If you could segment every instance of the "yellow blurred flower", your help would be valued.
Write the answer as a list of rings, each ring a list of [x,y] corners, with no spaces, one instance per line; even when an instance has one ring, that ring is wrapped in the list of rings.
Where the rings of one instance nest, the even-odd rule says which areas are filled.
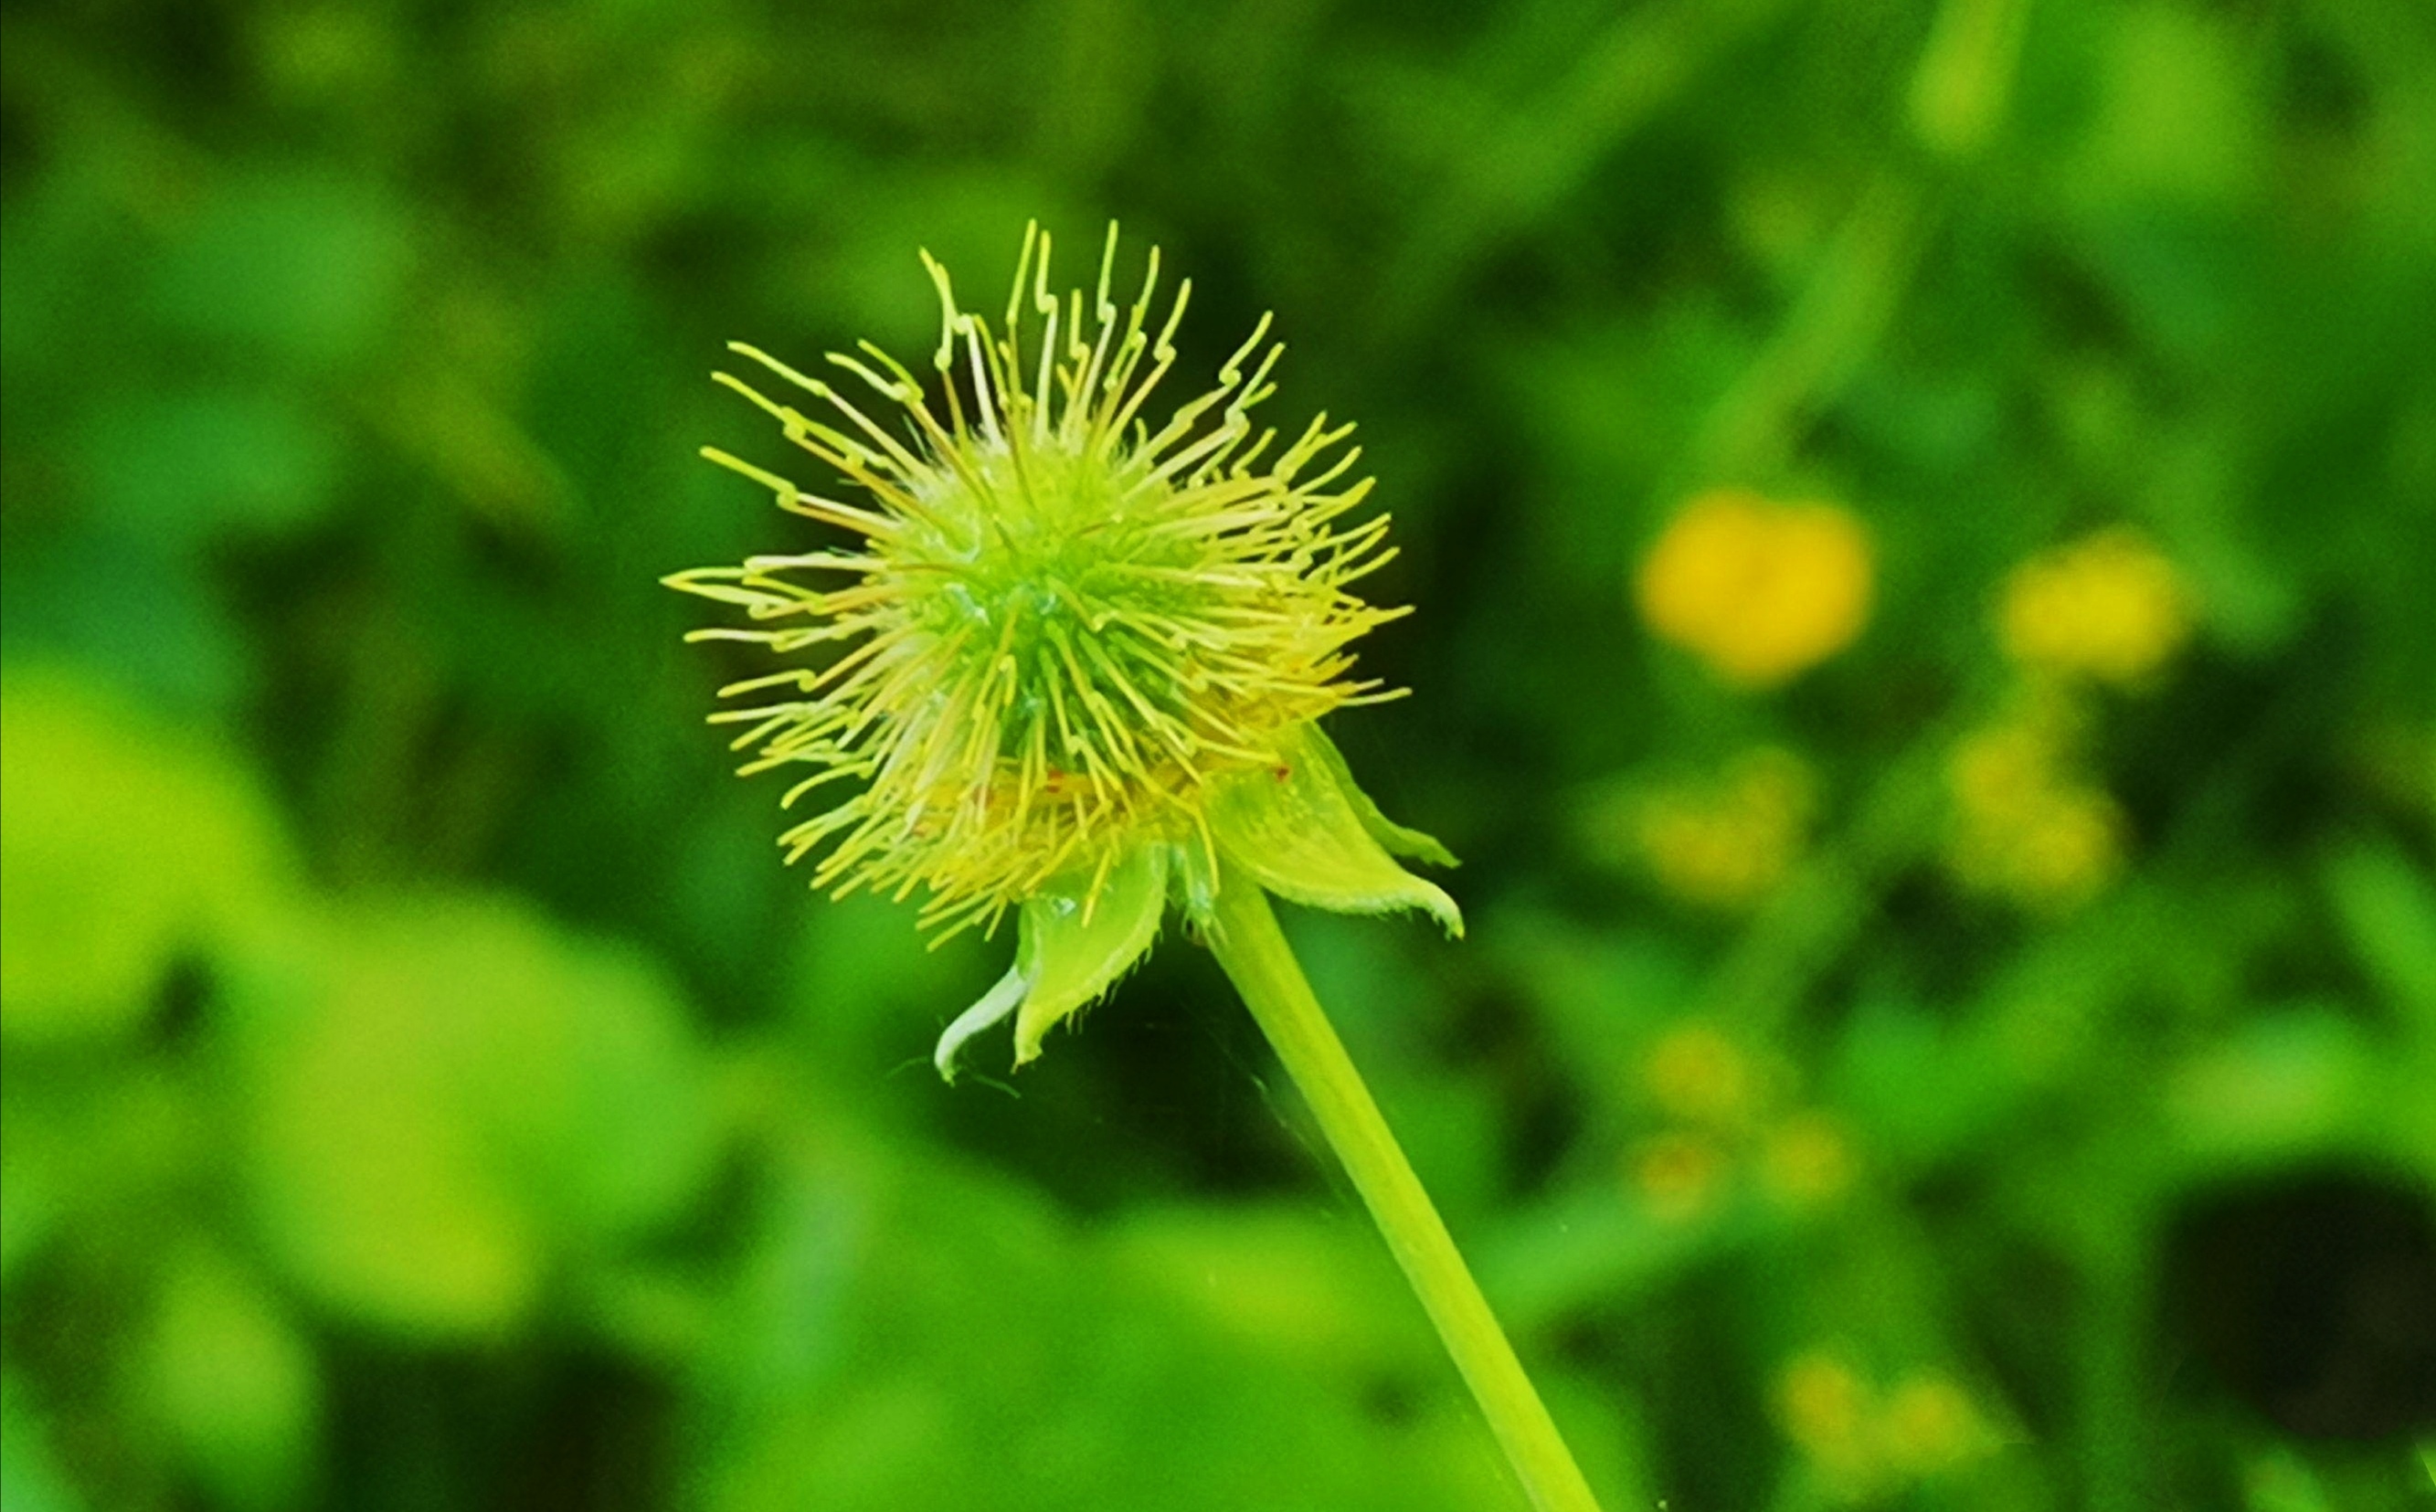
[[[1916,1369],[1884,1394],[1847,1361],[1822,1348],[1797,1356],[1782,1367],[1776,1381],[1775,1406],[1783,1431],[1843,1499],[1857,1499],[1935,1476],[1987,1454],[1997,1442],[1985,1415],[1961,1387],[1940,1370]]]
[[[1913,1478],[1933,1475],[1983,1454],[1992,1444],[1987,1425],[1968,1395],[1951,1380],[1932,1370],[1909,1376],[1890,1393],[1880,1420],[1880,1434],[1889,1465]]]
[[[1949,863],[1964,883],[2035,908],[2064,908],[2082,902],[2104,887],[2121,870],[2124,823],[2113,797],[2069,771],[2064,722],[2070,716],[2050,702],[2030,706],[1962,739],[1949,759],[1948,777],[1956,811]]]
[[[1679,1129],[1651,1137],[1636,1147],[1628,1163],[1628,1183],[1659,1218],[1683,1223],[1706,1210],[1721,1189],[1728,1166],[1725,1153],[1709,1138]]]
[[[1667,890],[1690,901],[1719,908],[1744,908],[1760,901],[1781,882],[1802,849],[1812,810],[1816,785],[1808,767],[1790,752],[1763,747],[1740,757],[1714,782],[1668,788],[1648,795],[1635,806],[1631,837],[1651,873]]]
[[[2120,525],[2031,558],[2015,568],[2004,586],[1998,611],[1998,631],[2006,654],[2024,668],[2059,674],[2085,676],[2120,685],[2135,685],[2155,672],[2179,651],[2191,630],[2191,608],[2186,589],[2171,562],[2138,531]]]
[[[1696,496],[1672,521],[1642,562],[1634,585],[1641,614],[1656,634],[1695,652],[1724,681],[1753,689],[1777,686],[1841,651],[1857,636],[1869,615],[1872,586],[1872,552],[1863,526],[1846,511],[1821,502],[1778,503],[1748,490],[1719,488]]]
[[[1810,1351],[1788,1362],[1779,1372],[1775,1396],[1779,1419],[1788,1438],[1823,1471],[1849,1482],[1868,1477],[1874,1466],[1870,1425],[1871,1390],[1847,1362],[1825,1351]]]
[[[1966,813],[1989,819],[2018,815],[2056,784],[2066,756],[2069,713],[2051,701],[2042,700],[2015,707],[1995,722],[1967,734],[1958,743],[1948,761],[1948,778],[1956,800]]]
[[[1746,1053],[1722,1032],[1705,1023],[1693,1023],[1671,1031],[1653,1045],[1643,1069],[1646,1086],[1658,1107],[1678,1120],[1717,1127],[1731,1127],[1746,1121],[1758,1100],[1758,1078]]]
[[[1793,1114],[1768,1135],[1761,1156],[1761,1169],[1768,1190],[1781,1200],[1800,1208],[1829,1202],[1844,1193],[1853,1184],[1858,1164],[1850,1141],[1836,1121],[1821,1113],[1810,1111]]]
[[[2014,838],[2010,855],[2009,884],[2025,900],[2069,905],[2100,891],[2121,870],[2123,820],[2118,806],[2106,792],[2090,786],[2065,785],[2044,794]]]

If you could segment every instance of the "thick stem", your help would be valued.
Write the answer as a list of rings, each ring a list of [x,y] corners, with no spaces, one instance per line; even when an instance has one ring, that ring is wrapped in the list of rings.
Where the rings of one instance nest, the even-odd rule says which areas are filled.
[[[1534,1506],[1544,1512],[1598,1512],[1597,1503],[1492,1312],[1308,983],[1257,881],[1229,866],[1222,870],[1209,932],[1212,948],[1311,1107],[1485,1415]]]

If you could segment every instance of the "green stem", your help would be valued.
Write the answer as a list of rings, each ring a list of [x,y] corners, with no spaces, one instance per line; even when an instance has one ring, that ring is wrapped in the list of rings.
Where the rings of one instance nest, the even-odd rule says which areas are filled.
[[[1515,1353],[1301,971],[1260,885],[1240,870],[1224,866],[1210,919],[1209,944],[1316,1117],[1476,1399],[1534,1506],[1544,1512],[1598,1512],[1597,1503]]]

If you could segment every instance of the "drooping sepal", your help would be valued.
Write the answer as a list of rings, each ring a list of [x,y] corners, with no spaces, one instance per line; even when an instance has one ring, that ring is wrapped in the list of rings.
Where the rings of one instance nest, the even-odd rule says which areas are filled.
[[[1210,797],[1207,812],[1209,831],[1224,857],[1270,891],[1296,902],[1339,912],[1375,913],[1415,907],[1428,912],[1453,936],[1464,932],[1460,910],[1447,893],[1401,867],[1372,825],[1385,826],[1413,854],[1445,855],[1443,848],[1426,836],[1388,824],[1350,780],[1342,758],[1312,724],[1286,730],[1279,743],[1277,763],[1234,776]]]
[[[1047,1031],[1101,997],[1147,952],[1155,938],[1167,899],[1170,846],[1146,842],[1114,863],[1103,877],[1094,869],[1077,871],[1043,888],[1022,905],[1017,971],[1025,984],[1016,1026],[1016,1066],[1036,1058]]]
[[[1432,835],[1390,821],[1365,791],[1360,788],[1339,748],[1314,722],[1290,733],[1299,738],[1306,757],[1323,764],[1348,799],[1362,826],[1389,853],[1438,867],[1453,868],[1461,864],[1452,852]]]
[[[1020,966],[1010,968],[985,995],[952,1021],[937,1041],[932,1061],[943,1080],[952,1086],[955,1079],[955,1064],[965,1043],[1000,1022],[1016,1011],[1025,994],[1026,983]]]

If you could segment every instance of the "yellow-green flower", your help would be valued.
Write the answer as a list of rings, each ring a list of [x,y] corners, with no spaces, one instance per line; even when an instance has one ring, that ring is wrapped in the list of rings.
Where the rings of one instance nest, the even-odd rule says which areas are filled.
[[[1880,1428],[1888,1458],[1896,1469],[1915,1478],[1927,1478],[1978,1457],[1993,1447],[1992,1430],[1971,1397],[1953,1380],[1935,1370],[1916,1371],[1894,1387],[1886,1403]]]
[[[1948,758],[1947,776],[1955,808],[1948,860],[1959,878],[1977,889],[2001,894],[2031,908],[2062,910],[2085,901],[2112,881],[2123,864],[2125,821],[2114,799],[2071,768],[2074,708],[2066,702],[2034,698],[1990,725],[1972,731],[1958,742]]]
[[[1287,443],[1252,421],[1280,354],[1264,318],[1207,390],[1154,421],[1148,404],[1174,366],[1189,280],[1159,313],[1157,252],[1129,304],[1111,297],[1118,240],[1111,226],[1093,295],[1051,290],[1049,235],[1028,228],[1001,327],[958,306],[947,271],[924,253],[943,311],[933,391],[877,346],[827,356],[844,389],[740,343],[732,349],[815,403],[812,414],[720,374],[850,487],[834,498],[713,449],[705,456],[763,484],[828,538],[809,548],[671,575],[669,585],[741,609],[747,624],[695,631],[689,638],[753,641],[791,664],[722,689],[746,772],[801,769],[784,807],[826,790],[849,792],[781,837],[790,861],[814,855],[814,887],[925,895],[924,921],[946,933],[1021,916],[1014,969],[942,1035],[935,1057],[944,1075],[969,1036],[1015,1014],[1018,1064],[1035,1056],[1046,1030],[1103,994],[1148,949],[1170,900],[1206,915],[1225,860],[1269,890],[1305,904],[1363,912],[1418,906],[1459,930],[1453,900],[1399,866],[1390,853],[1450,862],[1436,843],[1380,816],[1314,721],[1335,708],[1396,696],[1352,675],[1351,641],[1402,611],[1367,605],[1350,586],[1391,558],[1385,514],[1352,520],[1371,480],[1347,480],[1360,455],[1323,413]]]
[[[1785,1363],[1778,1371],[1775,1393],[1777,1415],[1787,1436],[1837,1486],[1850,1489],[1872,1480],[1875,1468],[1870,1434],[1872,1392],[1848,1360],[1824,1349],[1806,1352]]]
[[[1712,1137],[1691,1130],[1665,1130],[1644,1140],[1631,1152],[1628,1161],[1629,1188],[1654,1215],[1670,1223],[1685,1223],[1708,1210],[1731,1173],[1726,1153]]]
[[[1714,489],[1694,499],[1669,524],[1640,565],[1632,585],[1643,617],[1658,634],[1696,653],[1721,681],[1750,689],[1774,688],[1850,646],[1868,621],[1874,565],[1869,537],[1857,518],[1825,502],[1780,503],[1745,489]]]
[[[1689,901],[1717,909],[1746,909],[1763,901],[1784,879],[1802,854],[1818,783],[1808,766],[1795,754],[1776,747],[1758,747],[1740,755],[1716,775],[1632,793],[1594,817],[1599,839],[1638,853],[1635,858],[1665,889]]]
[[[1763,1078],[1759,1068],[1732,1038],[1710,1023],[1695,1021],[1671,1030],[1652,1046],[1642,1067],[1645,1087],[1660,1108],[1672,1118],[1714,1128],[1734,1129],[1745,1123],[1760,1108]]]
[[[1852,1141],[1838,1121],[1823,1113],[1814,1110],[1793,1113],[1767,1134],[1760,1152],[1763,1178],[1771,1194],[1791,1207],[1805,1208],[1829,1202],[1850,1189],[1855,1177],[1858,1161]]]
[[[1995,1435],[1976,1401],[1948,1376],[1934,1368],[1912,1370],[1889,1391],[1883,1392],[1842,1355],[1823,1349],[1806,1352],[1780,1367],[1775,1401],[1783,1430],[1817,1469],[1833,1499],[1844,1502],[1876,1501],[1899,1487],[1926,1481],[1985,1454],[1995,1447]]]
[[[1998,628],[2007,656],[2027,669],[2080,677],[2136,686],[2157,671],[2181,650],[2192,628],[2191,600],[2172,562],[2137,530],[2117,525],[2024,562],[2008,577],[1997,610]]]

